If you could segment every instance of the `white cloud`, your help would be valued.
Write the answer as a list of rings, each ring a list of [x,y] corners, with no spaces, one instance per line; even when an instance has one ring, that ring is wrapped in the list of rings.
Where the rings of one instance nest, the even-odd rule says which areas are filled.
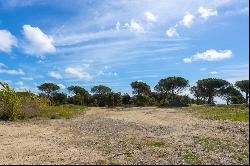
[[[6,65],[2,63],[0,63],[0,69],[2,67],[6,67]]]
[[[73,77],[86,81],[92,80],[91,79],[93,78],[88,72],[84,71],[84,69],[83,68],[75,67],[68,67],[65,69],[65,73],[69,74],[72,78]]]
[[[59,89],[63,89],[62,90],[66,88],[63,84],[56,84],[61,88]]]
[[[131,31],[131,32],[135,32],[142,33],[144,32],[144,29],[140,24],[133,20],[131,20],[130,24],[128,23],[125,24],[125,28]]]
[[[183,17],[182,24],[187,27],[189,28],[193,23],[193,22],[195,18],[195,16],[191,14],[187,13],[189,14],[187,14]]]
[[[185,58],[182,60],[186,63],[191,63],[193,61],[203,60],[206,61],[219,61],[225,59],[231,58],[233,55],[232,51],[230,50],[221,50],[217,51],[213,49],[208,50],[204,51],[206,52],[198,53],[189,58]]]
[[[62,79],[62,75],[61,74],[54,71],[50,71],[48,74],[49,76],[57,79]]]
[[[34,79],[31,77],[21,77],[22,80],[31,81]]]
[[[202,18],[206,19],[211,16],[217,16],[218,14],[217,10],[215,9],[209,9],[202,7],[201,6],[198,10],[198,11],[200,14]]]
[[[157,20],[157,16],[156,16],[152,13],[148,11],[144,13],[146,17],[149,22],[156,22]]]
[[[23,46],[25,50],[26,53],[39,56],[44,55],[42,54],[55,53],[56,51],[56,49],[53,44],[54,41],[52,37],[48,36],[44,33],[37,27],[33,27],[29,25],[24,25],[23,28],[23,33],[25,37],[28,42]]]
[[[169,37],[175,37],[179,36],[179,35],[175,27],[173,27],[169,28],[166,32],[166,35]]]
[[[211,72],[209,73],[213,75],[215,75],[219,73],[217,71],[213,71]]]
[[[7,52],[5,53],[10,53],[11,51],[13,46],[17,46],[17,40],[9,31],[5,30],[0,30],[0,51]]]
[[[16,75],[25,75],[24,71],[21,69],[16,70],[12,70],[4,69],[0,68],[0,74]]]
[[[183,59],[184,63],[192,63],[192,59],[190,58],[185,58]]]
[[[120,24],[121,26],[120,22],[117,22],[116,25],[116,30],[119,31],[120,29]]]
[[[233,54],[231,50],[221,50],[217,51],[213,49],[209,49],[211,50],[208,50],[202,53],[197,53],[197,54],[193,56],[194,60],[198,60],[213,61],[217,61],[229,58],[231,58]]]

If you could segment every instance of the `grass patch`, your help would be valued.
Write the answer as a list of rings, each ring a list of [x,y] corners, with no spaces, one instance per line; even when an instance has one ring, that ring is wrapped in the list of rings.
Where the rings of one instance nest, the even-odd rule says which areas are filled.
[[[201,162],[199,158],[197,158],[199,157],[195,155],[192,151],[188,150],[186,150],[184,155],[182,155],[182,157],[185,161],[186,162],[190,165],[197,165],[201,164]]]
[[[220,152],[224,151],[224,153],[230,154],[230,157],[238,163],[243,164],[248,164],[249,158],[249,152],[247,148],[249,145],[248,140],[246,140],[240,143],[240,144],[235,141],[233,137],[226,137],[221,139],[217,138],[203,137],[194,137],[195,144],[200,144],[204,149],[204,150],[206,153],[220,151]]]
[[[85,107],[83,106],[75,105],[67,104],[69,105],[52,106],[47,108],[43,111],[42,111],[41,115],[38,116],[41,117],[51,119],[55,119],[64,118],[68,119],[73,117],[75,114],[85,111]]]
[[[160,141],[148,141],[146,145],[152,147],[160,147],[158,148],[163,147],[165,146],[165,143]]]
[[[222,147],[223,147],[223,145],[221,141],[219,141],[221,140],[217,138],[203,137],[194,137],[194,141],[197,143],[202,145],[205,151],[214,151]]]
[[[187,108],[185,108],[183,109],[187,111],[196,114],[201,117],[207,119],[218,120],[222,120],[241,121],[245,121],[245,122],[249,121],[249,107],[245,105],[232,105],[227,106],[223,105],[225,106],[194,106]]]

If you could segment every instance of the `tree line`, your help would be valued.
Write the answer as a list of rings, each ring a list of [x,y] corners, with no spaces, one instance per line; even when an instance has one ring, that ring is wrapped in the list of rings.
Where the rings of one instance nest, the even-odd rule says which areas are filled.
[[[128,105],[141,106],[188,106],[193,103],[198,104],[215,104],[214,98],[217,96],[222,98],[228,104],[241,104],[245,103],[248,104],[249,96],[249,80],[245,80],[237,81],[234,85],[225,80],[221,79],[213,78],[202,79],[197,81],[195,86],[190,87],[187,79],[180,77],[166,77],[168,78],[161,79],[154,88],[152,92],[150,87],[147,83],[139,81],[135,81],[130,84],[133,90],[131,97],[128,93],[123,94],[119,92],[115,92],[110,88],[106,86],[102,85],[92,86],[90,93],[84,88],[80,86],[69,86],[67,89],[70,95],[60,92],[59,93],[60,87],[54,83],[43,83],[37,87],[40,91],[39,96],[46,96],[51,102],[54,105],[66,104],[66,103],[78,105],[95,106],[103,107],[105,106],[112,107]],[[189,88],[192,95],[193,94],[194,98],[192,99],[187,95],[182,95],[184,91]],[[246,94],[244,99],[242,93]]]

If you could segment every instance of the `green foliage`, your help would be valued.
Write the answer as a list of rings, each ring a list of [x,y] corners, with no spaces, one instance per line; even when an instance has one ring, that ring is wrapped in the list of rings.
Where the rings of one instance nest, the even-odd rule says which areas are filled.
[[[165,147],[165,143],[161,141],[148,141],[147,144],[147,146],[153,147],[157,147],[160,148]]]
[[[83,88],[79,86],[71,86],[67,88],[69,92],[71,92],[75,94],[75,95],[86,96],[84,95],[89,95],[88,91]]]
[[[105,100],[105,105],[109,107],[114,107],[123,105],[122,104],[122,98],[121,93],[117,93],[111,92],[107,94],[106,93]]]
[[[97,85],[99,86],[95,86],[91,88],[91,92],[95,94],[104,95],[110,93],[112,91],[109,87],[102,85]]]
[[[239,95],[235,96],[231,96],[230,98],[231,104],[243,104],[245,101],[244,97],[242,95]]]
[[[68,103],[67,102],[67,95],[63,93],[60,93],[56,92],[52,94],[51,99],[54,105],[60,105]]]
[[[7,83],[0,82],[0,86],[1,85],[3,89],[1,91],[1,95],[0,108],[2,108],[2,110],[0,110],[0,119],[4,119],[15,120],[20,116],[20,111],[21,105],[20,98],[16,92],[12,89],[11,89]]]
[[[69,92],[73,93],[75,95],[73,96],[68,99],[69,103],[79,105],[86,105],[88,104],[90,99],[90,95],[87,90],[86,90],[83,88],[79,86],[71,86],[67,88]]]
[[[197,83],[197,87],[198,87],[200,92],[206,97],[208,98],[208,104],[212,104],[214,103],[213,98],[217,95],[218,95],[221,89],[229,85],[229,84],[226,80],[213,78],[209,78],[207,79],[198,80]]]
[[[139,106],[143,106],[141,107],[146,106],[151,105],[149,104],[151,99],[149,96],[136,95],[138,96],[134,96],[132,99],[134,105]]]
[[[69,97],[67,100],[67,101],[69,104],[80,105],[84,105],[84,98],[85,100],[84,96],[76,95],[75,96]]]
[[[241,121],[245,121],[245,122],[249,121],[249,107],[244,105],[227,105],[229,106],[223,105],[225,106],[195,106],[184,109],[190,112],[197,114],[197,115],[203,117],[201,118],[216,120],[222,120]]]
[[[130,105],[131,103],[131,98],[129,94],[125,93],[126,94],[122,95],[122,104],[125,105]]]
[[[236,89],[235,89],[233,85],[230,85],[226,87],[220,89],[219,94],[222,98],[226,100],[227,104],[228,105],[231,101],[229,100],[231,100],[233,96],[241,96],[243,97],[240,92]]]
[[[198,100],[196,99],[192,99],[191,103],[192,101],[192,104],[203,105],[208,103],[202,99],[199,98]]]
[[[204,92],[204,88],[203,90],[202,86],[194,86],[190,88],[191,95],[192,93],[196,99],[196,103],[197,105],[204,104],[206,103],[205,98],[206,98],[206,94]],[[194,101],[193,103],[195,103]]]
[[[150,86],[143,82],[137,81],[131,83],[131,87],[133,88],[133,92],[132,92],[134,95],[133,99],[133,103],[137,106],[145,106],[149,105],[150,101],[150,92],[151,94]]]
[[[132,86],[133,91],[132,93],[137,96],[148,96],[150,94],[151,90],[150,91],[150,86],[143,82],[137,81],[131,83],[131,88]]]
[[[49,107],[44,110],[41,115],[38,116],[41,117],[51,119],[55,119],[64,118],[68,119],[74,116],[75,114],[80,113],[85,111],[85,107],[83,106],[81,106],[69,104],[68,105],[52,106]]]
[[[178,94],[188,86],[188,80],[185,79],[181,77],[167,77],[169,78],[161,79],[155,87],[155,89],[158,93],[167,94],[177,95]]]
[[[246,103],[247,105],[249,98],[249,80],[240,80],[242,81],[237,81],[235,84],[235,86],[239,88],[240,90],[246,94],[245,104]]]
[[[60,89],[61,88],[57,85],[53,83],[43,83],[45,84],[41,84],[41,85],[37,87],[38,89],[46,94],[48,98],[51,98],[52,93],[54,93]]]
[[[111,104],[112,105],[111,103],[108,104],[107,101],[108,93],[109,95],[112,91],[109,87],[102,85],[97,85],[99,86],[95,86],[91,88],[91,92],[94,93],[94,94],[91,99],[94,105],[99,105],[97,106],[103,107],[107,105]]]
[[[163,96],[165,97],[161,99],[160,102],[161,106],[170,107],[186,107],[190,105],[191,105],[191,100],[188,96],[174,95],[169,95],[167,96]]]

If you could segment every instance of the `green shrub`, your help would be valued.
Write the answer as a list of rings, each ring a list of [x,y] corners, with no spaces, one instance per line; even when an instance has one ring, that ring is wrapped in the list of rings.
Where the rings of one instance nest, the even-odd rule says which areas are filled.
[[[191,104],[191,100],[188,96],[174,95],[170,95],[164,98],[160,101],[161,106],[172,107],[186,107],[190,105]]]
[[[245,101],[244,97],[241,95],[237,95],[239,96],[233,96],[230,98],[231,104],[243,104]]]
[[[7,83],[0,82],[0,85],[4,88],[1,91],[1,100],[0,104],[1,104],[0,108],[2,108],[0,116],[0,118],[7,120],[7,119],[12,120],[17,120],[20,115],[20,111],[21,105],[20,98],[16,92],[12,89],[9,87]]]

